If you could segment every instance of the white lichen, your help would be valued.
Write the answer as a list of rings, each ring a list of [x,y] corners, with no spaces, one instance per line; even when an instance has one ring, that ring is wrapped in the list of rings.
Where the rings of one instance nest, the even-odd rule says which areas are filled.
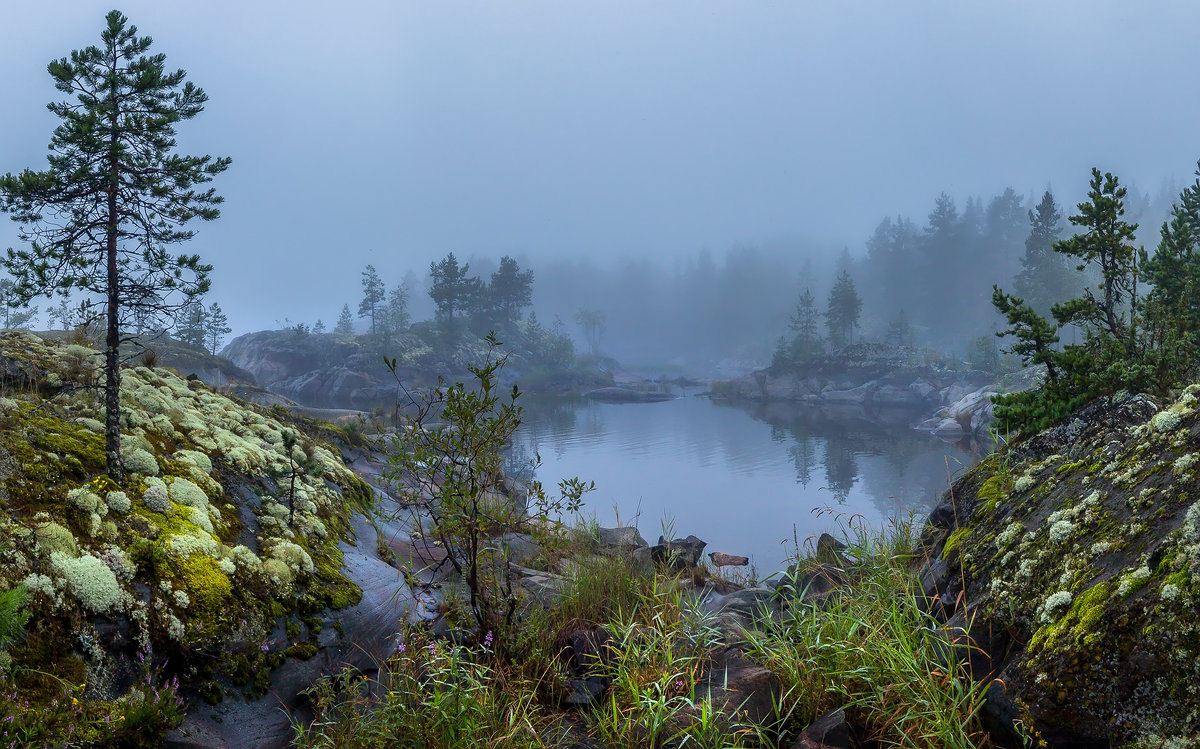
[[[125,492],[114,490],[107,493],[105,498],[105,502],[110,510],[118,514],[123,514],[128,513],[132,505],[131,501]]]
[[[70,591],[79,602],[83,608],[92,613],[106,613],[112,610],[120,603],[122,590],[112,570],[101,560],[89,554],[82,555],[77,559],[58,552],[51,554],[51,562],[56,572],[64,578]]]
[[[1013,486],[1013,491],[1016,493],[1022,493],[1032,488],[1036,484],[1036,480],[1032,476],[1024,475],[1016,480]]]
[[[1044,601],[1039,609],[1039,618],[1044,623],[1050,623],[1056,620],[1059,616],[1062,609],[1069,607],[1073,600],[1073,595],[1068,591],[1060,591],[1051,595]]]
[[[170,509],[170,502],[168,496],[168,491],[163,483],[159,482],[150,484],[145,491],[142,498],[143,503],[150,510],[164,514],[168,513]]]

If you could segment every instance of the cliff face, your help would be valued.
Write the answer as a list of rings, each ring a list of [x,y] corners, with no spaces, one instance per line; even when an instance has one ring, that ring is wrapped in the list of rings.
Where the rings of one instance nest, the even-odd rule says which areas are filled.
[[[380,578],[397,589],[395,571],[379,560],[373,538],[365,549],[354,543],[369,528],[360,514],[373,504],[372,490],[344,464],[340,450],[326,440],[339,432],[301,423],[284,412],[254,408],[168,370],[133,366],[122,371],[122,453],[128,480],[120,487],[105,475],[101,398],[92,387],[98,382],[100,353],[83,346],[59,346],[28,333],[0,333],[0,591],[23,585],[32,615],[24,636],[0,652],[0,676],[12,676],[33,705],[56,698],[56,683],[87,684],[83,697],[107,708],[89,708],[97,725],[104,709],[115,722],[148,668],[154,675],[178,677],[196,704],[221,702],[223,709],[273,716],[272,735],[259,724],[247,745],[276,742],[288,728],[278,702],[290,703],[315,677],[386,649],[398,615],[378,605]],[[234,745],[246,737],[226,741],[216,734],[205,746]],[[298,435],[292,455],[284,447],[288,430]],[[105,730],[83,720],[78,735]],[[290,489],[298,461],[309,466],[295,475],[295,491]]]
[[[934,608],[950,620],[941,634],[971,661],[978,678],[995,677],[984,712],[995,727],[1016,744],[1013,722],[1020,721],[1052,746],[1162,746],[1165,738],[1193,747],[1200,729],[1200,386],[1195,384],[1165,408],[1146,396],[1115,396],[1090,405],[1067,422],[991,457],[954,485],[933,515],[925,538],[934,558],[924,569],[923,584]]]

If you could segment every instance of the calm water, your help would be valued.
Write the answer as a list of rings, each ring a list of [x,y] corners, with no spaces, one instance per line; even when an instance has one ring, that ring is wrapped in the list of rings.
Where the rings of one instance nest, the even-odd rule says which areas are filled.
[[[537,475],[549,489],[562,477],[576,476],[596,482],[596,490],[585,497],[585,514],[606,526],[635,524],[650,543],[655,543],[664,522],[672,523],[677,536],[695,534],[709,543],[707,550],[750,556],[761,574],[781,568],[793,548],[793,535],[801,540],[837,527],[839,514],[843,520],[856,513],[875,527],[913,511],[928,511],[953,477],[978,460],[977,448],[961,444],[949,444],[909,428],[926,414],[892,413],[883,421],[864,418],[861,412],[774,405],[748,409],[702,398],[688,397],[656,404],[607,404],[582,401],[525,399],[525,420],[514,442],[514,462],[540,454],[542,463]]]

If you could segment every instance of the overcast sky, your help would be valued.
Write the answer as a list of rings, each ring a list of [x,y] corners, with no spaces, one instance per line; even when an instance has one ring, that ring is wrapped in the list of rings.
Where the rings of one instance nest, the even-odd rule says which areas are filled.
[[[1074,199],[1094,164],[1154,192],[1166,176],[1188,177],[1200,152],[1200,100],[1194,75],[1200,3],[1114,0],[951,2],[749,2],[688,0],[449,2],[135,1],[119,8],[211,97],[206,112],[179,128],[185,152],[232,156],[234,165],[213,184],[226,199],[221,220],[204,226],[188,248],[216,266],[213,292],[239,333],[284,319],[333,322],[342,303],[356,300],[361,266],[373,262],[389,283],[447,253],[501,255],[674,256],[706,247],[718,252],[735,243],[803,236],[857,250],[882,214],[912,214],[920,225],[938,192],[989,196],[1009,185],[1026,194],[1050,184]],[[45,70],[46,62],[97,41],[110,2],[0,0],[0,173],[45,165],[45,147],[55,123],[44,104],[60,97]],[[16,244],[14,227],[4,218],[0,247]]]

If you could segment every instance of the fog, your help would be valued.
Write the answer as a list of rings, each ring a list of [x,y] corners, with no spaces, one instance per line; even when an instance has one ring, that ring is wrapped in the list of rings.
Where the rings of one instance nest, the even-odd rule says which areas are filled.
[[[985,298],[992,283],[1008,283],[1016,269],[1025,232],[1002,237],[979,224],[977,251],[992,260],[982,268],[957,249],[946,266],[928,256],[906,268],[905,300],[886,296],[901,281],[869,250],[882,218],[904,216],[921,236],[939,195],[945,192],[962,218],[1011,187],[1023,213],[1050,187],[1065,215],[1083,195],[1091,166],[1115,172],[1134,187],[1148,245],[1178,183],[1189,177],[1200,151],[1198,107],[1189,67],[1200,8],[1191,2],[903,3],[542,2],[482,4],[395,2],[311,2],[178,4],[136,0],[120,7],[211,99],[204,113],[179,128],[183,151],[232,156],[234,166],[213,184],[226,201],[221,216],[185,247],[214,265],[212,299],[222,303],[236,334],[294,320],[332,324],[343,304],[357,304],[360,270],[372,263],[390,286],[453,251],[485,275],[504,254],[535,270],[533,309],[545,325],[558,314],[584,349],[573,315],[582,307],[603,310],[608,321],[600,349],[632,363],[696,363],[738,358],[765,363],[805,284],[822,304],[838,268],[849,269],[866,301],[860,335],[881,335],[898,306],[905,309],[926,341],[958,352],[996,323]],[[54,120],[44,105],[60,98],[45,71],[46,62],[97,41],[108,1],[66,0],[50,4],[6,2],[0,10],[0,95],[5,114],[0,140],[0,173],[42,167]],[[0,222],[0,247],[17,245],[15,226]],[[966,313],[946,316],[929,300],[943,298]],[[412,299],[414,318],[433,310],[427,299]]]

